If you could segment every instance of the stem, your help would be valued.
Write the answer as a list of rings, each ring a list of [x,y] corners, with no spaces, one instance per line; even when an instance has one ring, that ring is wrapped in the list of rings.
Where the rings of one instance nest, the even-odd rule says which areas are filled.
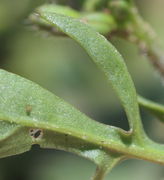
[[[129,41],[130,42],[134,43],[139,47],[140,51],[142,54],[147,56],[150,62],[156,69],[163,78],[164,78],[164,55],[157,42],[158,42],[158,39],[155,33],[149,24],[145,22],[139,14],[136,8],[134,6],[129,9],[130,17],[131,18],[126,21],[125,19],[125,25],[121,27],[117,31],[113,33],[114,35],[119,36]]]
[[[162,51],[153,45],[151,48],[147,49],[147,56],[152,64],[159,72],[164,79],[164,56]]]
[[[152,29],[140,16],[137,10],[135,9],[131,12],[133,12],[135,33],[136,38],[135,42],[138,46],[143,54],[147,56],[152,65],[157,69],[160,74],[164,77],[164,56],[157,43],[158,39],[155,33]]]
[[[143,138],[142,141],[142,145],[131,142],[131,136],[128,136],[126,140],[121,134],[116,136],[120,136],[120,139],[115,140],[111,139],[102,139],[97,136],[97,134],[85,134],[85,143],[96,146],[97,147],[103,149],[108,153],[111,154],[111,152],[122,155],[127,158],[141,159],[159,164],[164,165],[164,145],[156,143],[147,138]],[[53,139],[45,139],[46,144],[40,144],[41,147],[46,148],[56,148],[55,144]],[[112,157],[109,159],[105,158],[106,162],[106,163],[102,162],[101,164],[105,164],[108,162],[109,163],[110,161],[109,167],[112,169],[113,166],[120,161],[119,157],[113,161]],[[96,177],[103,177],[103,173],[105,175],[102,170],[96,170],[98,171],[95,176]],[[83,142],[83,139],[81,134],[70,133],[73,134],[77,138]],[[41,125],[37,125],[38,128],[45,128],[45,127],[44,123],[43,125],[39,124]],[[58,129],[54,131],[57,133],[60,130]],[[50,145],[46,142],[51,142]],[[121,138],[122,142],[119,142]],[[109,168],[107,172],[111,170]],[[62,133],[62,130],[61,132],[58,133]]]
[[[164,105],[159,104],[154,102],[150,100],[148,100],[140,96],[138,96],[138,101],[141,106],[145,108],[161,120],[161,122],[164,122]]]
[[[85,134],[85,141],[83,138],[83,133],[73,131],[69,131],[72,135],[72,137],[76,138],[80,142],[84,143],[95,146],[99,149],[103,149],[107,152],[111,153],[112,152],[119,154],[124,155],[124,157],[131,158],[141,159],[159,164],[164,165],[164,144],[160,144],[153,142],[147,138],[143,138],[142,142],[143,140],[142,147],[140,144],[136,144],[133,142],[131,142],[131,136],[129,136],[125,139],[120,133],[116,131],[114,132],[115,136],[114,140],[111,133],[111,135],[108,136],[112,138],[106,138],[102,137],[97,133],[92,132],[88,133]],[[54,132],[60,135],[64,134],[68,131],[66,129],[58,128],[54,126],[50,125],[46,122],[41,122],[39,121],[34,124],[33,120],[29,119],[27,119],[22,116],[21,119],[17,118],[12,119],[11,117],[9,121],[9,119],[5,117],[7,116],[0,115],[0,119],[4,121],[15,123],[19,123],[21,126],[30,127],[36,127],[44,130],[44,141],[39,143],[42,148],[51,148],[55,149],[57,148],[56,143],[56,138],[47,138],[54,134]],[[103,125],[100,123],[95,122],[95,124],[98,124],[93,128],[97,128],[101,126],[102,126],[102,130],[107,128],[107,125]],[[110,134],[112,130],[109,125],[109,132]],[[67,146],[67,151],[69,151]],[[48,134],[48,136],[45,135]],[[78,147],[81,148],[81,146]]]
[[[148,142],[145,142],[145,146],[143,147],[136,146],[129,148],[128,153],[127,151],[127,155],[129,158],[133,158],[140,159],[156,163],[163,165],[164,165],[164,145],[158,144],[154,142],[150,141],[149,146],[148,144],[147,146]]]
[[[92,180],[103,180],[106,174],[106,171],[104,169],[97,167],[95,175],[92,177]]]
[[[125,158],[122,156],[115,157],[111,155],[107,154],[109,155],[105,157],[102,162],[98,167],[97,165],[96,171],[94,175],[91,180],[103,180],[104,178],[107,174],[108,173],[123,159]]]

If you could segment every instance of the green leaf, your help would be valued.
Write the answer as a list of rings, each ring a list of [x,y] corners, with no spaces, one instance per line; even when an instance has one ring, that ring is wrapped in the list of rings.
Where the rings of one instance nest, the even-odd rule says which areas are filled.
[[[139,104],[143,107],[149,111],[155,116],[162,122],[164,122],[164,106],[154,102],[150,100],[148,100],[140,96],[139,95],[138,100]]]
[[[43,10],[45,11],[53,13],[51,12],[53,12],[64,15],[76,18],[79,18],[80,17],[80,13],[77,11],[69,7],[55,4],[46,4],[40,7],[40,10],[44,9]]]
[[[45,4],[47,5],[43,5],[39,8],[41,12],[43,10],[50,13],[54,13],[61,14],[67,16],[74,17],[72,18],[77,18],[82,21],[89,25],[94,29],[100,33],[105,35],[109,33],[116,28],[116,24],[114,19],[112,15],[104,12],[93,12],[89,13],[83,12],[79,12],[69,7],[53,4]],[[57,35],[57,29],[51,28],[49,27],[51,27],[49,23],[43,19],[41,19],[37,16],[36,12],[35,14],[31,14],[29,17],[29,19],[32,23],[37,25],[38,26],[42,29],[45,29],[47,32],[49,29],[50,33],[52,30],[55,35],[55,31]]]
[[[144,133],[140,119],[140,117],[135,88],[132,80],[129,74],[126,66],[122,57],[116,49],[101,35],[84,23],[76,19],[57,14],[48,12],[43,8],[38,11],[41,17],[48,22],[52,24],[52,26],[59,28],[63,32],[76,41],[84,48],[91,58],[101,69],[105,74],[108,80],[112,85],[114,89],[118,95],[126,112],[130,125],[130,127],[133,132],[136,139],[143,139]]]
[[[0,158],[5,157],[22,153],[26,151],[30,150],[32,144],[31,137],[30,139],[28,135],[27,137],[27,132],[28,132],[27,128],[21,126],[21,125],[11,122],[3,121],[1,117],[0,124]]]
[[[85,13],[81,14],[81,20],[85,22],[87,24],[88,24],[94,29],[100,33],[104,35],[108,34],[116,28],[116,24],[114,19],[112,15],[110,14],[105,13],[101,12],[94,12],[90,13]]]
[[[119,129],[102,124],[92,120],[88,117],[65,102],[58,97],[54,95],[32,82],[21,77],[0,69],[0,146],[0,157],[4,157],[21,153],[29,150],[33,144],[38,144],[44,148],[54,148],[69,151],[94,161],[98,166],[103,168],[105,174],[109,169],[110,167],[118,162],[122,159],[122,155],[119,153],[111,153],[109,146],[110,144],[111,149],[115,148],[119,149],[124,146],[121,142],[120,133]],[[110,160],[109,163],[105,161]]]

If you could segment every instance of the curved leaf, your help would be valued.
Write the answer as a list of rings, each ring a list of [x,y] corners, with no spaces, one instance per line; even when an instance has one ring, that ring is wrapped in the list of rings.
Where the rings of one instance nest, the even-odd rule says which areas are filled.
[[[105,74],[107,78],[111,83],[114,89],[117,93],[123,105],[127,115],[130,125],[131,131],[132,129],[136,137],[140,137],[144,136],[144,133],[140,119],[140,117],[135,88],[122,57],[116,49],[101,35],[85,24],[76,19],[53,13],[48,12],[42,8],[38,11],[43,19],[50,23],[54,26],[58,28],[79,43],[86,51],[92,59],[102,70]]]
[[[79,18],[80,17],[80,13],[77,11],[67,6],[65,6],[54,4],[46,4],[42,6],[41,5],[40,10],[42,9],[47,12],[51,12],[49,13],[53,12],[64,15],[76,18]]]
[[[72,18],[77,18],[82,21],[89,25],[94,29],[100,33],[105,35],[109,33],[116,28],[116,24],[114,19],[112,15],[104,12],[93,12],[89,13],[83,12],[79,12],[69,7],[53,4],[46,4],[38,8],[42,11],[43,10],[50,13],[54,13],[61,14],[67,16],[74,17]],[[38,18],[37,13],[30,15],[29,19],[32,23],[37,25],[38,26],[42,29],[50,32],[54,34],[58,34],[58,33],[57,29],[51,28],[50,29],[51,25],[48,22],[43,19]]]

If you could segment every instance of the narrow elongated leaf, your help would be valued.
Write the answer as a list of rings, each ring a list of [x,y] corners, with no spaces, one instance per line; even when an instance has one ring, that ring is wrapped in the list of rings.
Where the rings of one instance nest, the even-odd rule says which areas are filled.
[[[107,78],[111,83],[114,89],[117,93],[123,105],[127,115],[130,124],[131,130],[133,129],[134,134],[139,137],[144,135],[144,131],[142,129],[142,124],[141,124],[135,88],[122,57],[116,49],[101,35],[95,31],[87,25],[75,19],[61,15],[55,13],[49,12],[43,8],[37,11],[45,21],[46,20],[54,26],[58,28],[76,41],[83,47],[92,59],[102,70],[105,74]]]
[[[104,35],[108,34],[117,27],[114,19],[112,15],[104,12],[93,12],[89,13],[83,12],[79,12],[69,7],[53,4],[47,4],[40,7],[40,10],[43,10],[42,9],[47,12],[60,14],[72,17],[77,18],[82,21],[83,21],[100,33]],[[37,15],[36,13],[29,15],[29,20],[34,24],[35,24],[41,28],[39,29],[42,29],[50,32],[54,34],[58,34],[58,30],[53,27],[54,28],[50,28],[52,27],[48,22],[43,19],[40,19]]]
[[[56,12],[58,14],[62,14],[68,16],[75,17],[73,18],[78,18],[80,17],[80,13],[77,11],[69,7],[55,4],[47,4],[43,5],[40,9],[44,8],[45,11],[50,12]]]

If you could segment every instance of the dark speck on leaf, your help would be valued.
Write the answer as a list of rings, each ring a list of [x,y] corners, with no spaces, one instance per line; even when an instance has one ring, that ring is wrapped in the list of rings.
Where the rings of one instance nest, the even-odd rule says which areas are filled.
[[[40,136],[41,132],[41,130],[39,130],[34,134],[34,138],[38,138]]]
[[[29,133],[31,134],[29,135],[36,139],[41,138],[43,134],[43,131],[40,129],[30,129]]]

